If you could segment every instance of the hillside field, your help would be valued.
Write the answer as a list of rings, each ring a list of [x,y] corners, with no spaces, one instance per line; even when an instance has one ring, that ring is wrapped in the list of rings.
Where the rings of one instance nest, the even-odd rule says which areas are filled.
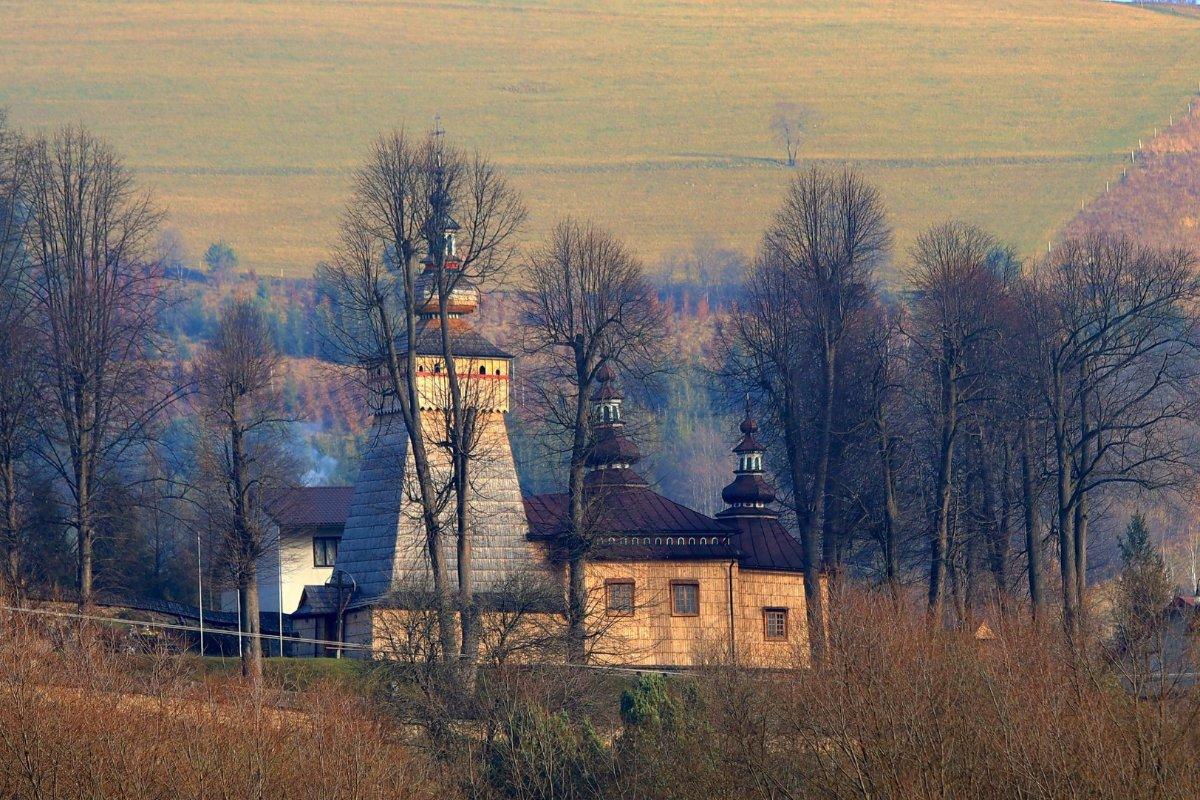
[[[767,123],[777,101],[809,105],[818,118],[801,158],[858,161],[882,187],[903,249],[922,225],[953,216],[980,223],[1033,254],[1120,170],[1131,148],[1186,107],[1200,82],[1200,17],[1088,0],[994,0],[665,2],[661,0],[612,0],[608,2],[377,2],[357,4],[316,1],[0,2],[0,101],[18,125],[37,128],[80,119],[114,141],[163,202],[195,258],[215,239],[228,239],[247,268],[305,275],[328,250],[351,171],[378,132],[398,124],[425,129],[439,112],[452,138],[483,149],[511,171],[533,212],[527,238],[534,242],[562,213],[588,216],[628,237],[650,262],[701,237],[751,250],[788,174]]]

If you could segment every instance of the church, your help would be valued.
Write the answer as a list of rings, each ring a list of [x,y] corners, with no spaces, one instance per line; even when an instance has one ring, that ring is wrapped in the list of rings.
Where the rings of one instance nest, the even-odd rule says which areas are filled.
[[[584,494],[594,532],[584,568],[590,660],[602,664],[684,668],[717,659],[764,666],[805,664],[808,646],[800,543],[782,525],[774,491],[764,473],[764,452],[749,405],[733,450],[733,479],[721,494],[726,508],[712,518],[658,493],[636,469],[642,453],[627,434],[618,374],[606,363],[597,372],[597,388],[591,397],[591,434]],[[408,432],[393,398],[383,389],[374,392],[372,428],[354,487],[296,488],[278,513],[279,541],[260,572],[262,606],[290,616],[295,655],[331,655],[341,648],[313,641],[344,643],[347,654],[385,656],[413,646],[419,620],[429,616],[432,575],[420,507],[414,495]],[[416,285],[423,298],[415,340],[397,345],[416,348],[418,398],[426,436],[445,426],[450,369],[473,398],[486,457],[477,460],[469,491],[473,586],[484,620],[483,657],[517,628],[551,631],[565,624],[566,567],[560,545],[567,528],[567,494],[522,495],[504,416],[510,409],[513,356],[484,337],[469,322],[478,305],[478,290],[462,280],[448,303],[455,363],[443,365],[440,318],[435,292],[439,269],[459,269],[454,222],[448,221],[442,265],[428,258]],[[453,541],[441,554],[449,576],[457,574]],[[440,449],[430,441],[431,458]]]

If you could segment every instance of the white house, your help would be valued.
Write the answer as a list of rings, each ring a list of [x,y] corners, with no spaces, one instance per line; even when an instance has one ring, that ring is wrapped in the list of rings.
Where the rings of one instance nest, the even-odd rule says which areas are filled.
[[[271,536],[269,550],[258,563],[258,579],[260,609],[263,614],[279,613],[282,602],[282,612],[289,615],[297,609],[305,585],[323,584],[331,577],[354,490],[346,486],[322,486],[318,487],[299,487],[285,490],[271,500],[272,514],[276,527]],[[222,611],[237,611],[237,595],[234,589],[221,594]]]

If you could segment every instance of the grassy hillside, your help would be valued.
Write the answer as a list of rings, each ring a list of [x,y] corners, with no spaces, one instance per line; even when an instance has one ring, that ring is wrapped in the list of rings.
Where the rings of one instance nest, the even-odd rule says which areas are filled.
[[[781,99],[811,105],[819,119],[802,157],[859,160],[883,187],[904,247],[920,226],[952,214],[984,223],[1028,252],[1036,250],[1120,169],[1121,154],[1182,107],[1200,79],[1200,19],[1084,0],[853,1],[705,3],[622,0],[607,2],[291,2],[20,2],[0,2],[0,99],[19,124],[38,127],[80,118],[114,139],[165,202],[195,255],[220,236],[232,242],[246,266],[304,274],[325,253],[351,170],[377,131],[401,122],[424,128],[439,111],[453,136],[485,149],[510,169],[529,198],[534,238],[562,212],[592,216],[636,241],[650,260],[706,232],[737,247],[751,248],[787,177],[767,124],[773,107]]]

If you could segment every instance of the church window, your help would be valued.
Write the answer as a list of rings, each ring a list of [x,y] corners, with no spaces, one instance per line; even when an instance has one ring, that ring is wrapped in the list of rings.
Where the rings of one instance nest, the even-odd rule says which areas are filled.
[[[632,614],[634,610],[634,584],[632,580],[619,579],[606,581],[607,605],[608,614],[623,615]]]
[[[487,370],[486,365],[482,365],[481,367],[480,365],[479,371],[481,375],[485,375],[487,374]]]
[[[433,370],[435,374],[440,374],[442,366],[441,362],[435,362]]]
[[[699,616],[699,586],[697,581],[673,581],[671,584],[672,614],[676,616]]]
[[[333,567],[336,561],[339,539],[338,537],[314,537],[313,541],[314,563],[314,567]]]
[[[764,636],[767,641],[785,641],[788,637],[788,610],[784,608],[765,608],[763,612]]]

